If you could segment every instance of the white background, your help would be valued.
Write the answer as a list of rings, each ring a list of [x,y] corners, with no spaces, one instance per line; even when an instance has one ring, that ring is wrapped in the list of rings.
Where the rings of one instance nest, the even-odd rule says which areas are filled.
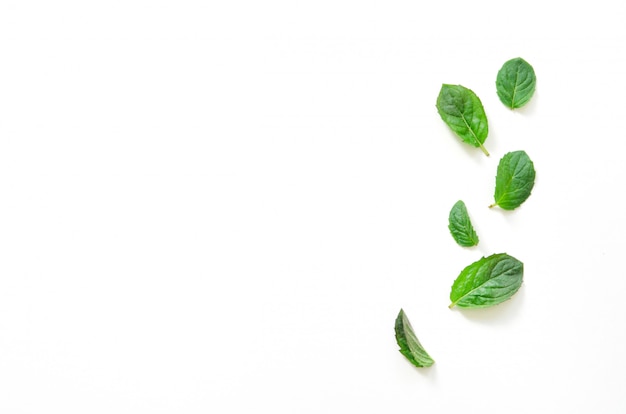
[[[2,1],[0,5],[0,413],[346,413],[351,412],[626,413],[625,207],[626,15],[622,1],[558,2],[274,1]],[[512,300],[489,310],[448,310],[450,285],[464,267],[484,255],[505,251],[525,263],[525,283]],[[488,157],[454,137],[436,113],[435,102],[442,83],[463,84],[480,95],[489,119]],[[490,208],[497,162],[507,151],[524,149],[534,161],[538,176],[532,196],[514,213]],[[537,92],[526,108],[512,112],[500,103],[495,92],[495,74],[505,61],[519,55],[531,63],[538,74]],[[392,326],[401,306],[406,311],[421,342],[437,362],[431,369],[415,369],[399,354]],[[448,210],[459,198],[465,201],[481,241],[476,249],[456,246],[447,229]]]

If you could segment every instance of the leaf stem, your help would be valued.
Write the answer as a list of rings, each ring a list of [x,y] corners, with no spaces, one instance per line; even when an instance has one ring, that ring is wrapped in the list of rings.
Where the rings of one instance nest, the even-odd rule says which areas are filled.
[[[448,306],[450,310],[451,309],[455,306],[456,303],[454,302],[452,303]]]
[[[482,151],[486,156],[490,156],[490,155],[486,148],[480,143],[479,142],[479,146]]]
[[[492,208],[498,205],[496,204],[498,203],[495,203],[490,205],[489,204],[488,208]]]

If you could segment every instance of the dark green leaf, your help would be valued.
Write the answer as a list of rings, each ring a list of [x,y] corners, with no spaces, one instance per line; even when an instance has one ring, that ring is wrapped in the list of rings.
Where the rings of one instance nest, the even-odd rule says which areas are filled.
[[[512,109],[519,108],[523,106],[530,100],[534,93],[536,84],[536,77],[533,67],[527,62],[521,58],[514,58],[504,63],[498,73],[496,81],[497,93],[503,104]]]
[[[536,175],[533,163],[524,151],[514,151],[504,155],[500,161],[497,169],[496,184],[494,197],[495,203],[489,207],[497,205],[506,210],[512,210],[518,207],[529,197],[534,186],[535,176]]]
[[[437,109],[442,119],[455,133],[463,141],[475,147],[479,147],[486,155],[490,155],[483,145],[488,135],[488,124],[486,115],[484,109],[480,100],[473,91],[460,85],[455,85],[443,84],[440,91],[437,101]]]
[[[428,354],[418,340],[408,319],[408,318],[402,309],[401,309],[395,321],[395,334],[397,342],[400,347],[400,351],[411,363],[417,367],[428,367],[433,365],[434,361]]]
[[[523,263],[505,253],[501,253],[482,258],[478,261],[468,266],[462,271],[453,284],[450,295],[451,303],[449,307],[457,306],[467,308],[482,308],[496,305],[509,299],[516,293],[522,284],[523,276]]]
[[[477,245],[479,241],[478,237],[471,223],[465,204],[462,200],[458,200],[453,206],[449,214],[449,230],[454,239],[460,246],[469,247]]]

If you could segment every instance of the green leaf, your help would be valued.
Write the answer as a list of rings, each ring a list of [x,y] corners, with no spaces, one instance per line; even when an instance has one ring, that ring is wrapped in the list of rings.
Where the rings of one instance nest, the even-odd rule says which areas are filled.
[[[418,340],[408,319],[408,318],[402,309],[401,309],[395,321],[395,334],[397,342],[400,347],[400,351],[411,363],[417,367],[428,367],[433,365],[434,361],[428,354]]]
[[[505,253],[501,253],[482,258],[468,266],[464,269],[453,283],[450,295],[450,308],[457,306],[467,308],[481,308],[493,306],[510,299],[520,288],[523,278],[523,263]]]
[[[495,203],[488,207],[492,207],[497,205],[506,210],[512,210],[518,207],[529,197],[534,186],[535,176],[536,175],[533,163],[524,151],[514,151],[504,155],[500,161],[497,169],[495,193],[494,196]]]
[[[490,155],[483,145],[488,135],[488,124],[486,115],[481,101],[473,91],[460,85],[455,85],[443,84],[438,97],[436,107],[442,119],[454,132],[463,141],[475,147],[480,147],[486,156]]]
[[[449,229],[452,236],[459,246],[468,247],[477,245],[479,241],[478,237],[471,223],[465,204],[462,200],[458,200],[453,206],[449,214]]]
[[[503,104],[512,109],[519,108],[523,106],[530,100],[534,93],[536,84],[536,77],[533,67],[523,59],[518,57],[505,62],[497,75],[496,83],[497,93]]]

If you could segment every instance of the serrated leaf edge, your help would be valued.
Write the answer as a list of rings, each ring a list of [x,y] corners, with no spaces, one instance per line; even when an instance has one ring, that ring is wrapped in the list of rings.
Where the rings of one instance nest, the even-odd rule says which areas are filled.
[[[453,206],[450,211],[448,218],[448,228],[452,237],[459,246],[464,247],[470,247],[477,246],[479,242],[479,238],[475,230],[470,217],[466,206],[463,200],[458,200]],[[454,235],[453,227],[455,228],[458,226],[453,226],[452,219],[452,214],[459,203],[461,203],[460,208],[462,210],[467,221],[467,225],[461,226],[462,230],[459,232],[463,233],[463,237],[470,241],[471,244],[465,244],[460,242],[458,238]]]

